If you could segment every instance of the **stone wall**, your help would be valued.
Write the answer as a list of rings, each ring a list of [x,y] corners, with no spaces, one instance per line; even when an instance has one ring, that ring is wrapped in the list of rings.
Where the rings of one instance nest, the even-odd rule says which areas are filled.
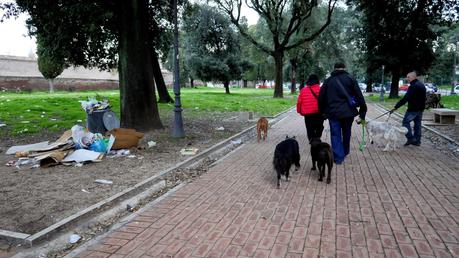
[[[0,89],[5,90],[21,90],[25,91],[40,90],[49,90],[48,81],[44,79],[38,69],[37,60],[25,57],[5,56],[0,56]],[[55,90],[77,90],[114,89],[118,89],[118,73],[115,71],[111,72],[103,71],[96,69],[87,69],[83,67],[70,67],[54,80],[54,84]],[[166,85],[172,85],[172,74],[164,69],[163,74]]]

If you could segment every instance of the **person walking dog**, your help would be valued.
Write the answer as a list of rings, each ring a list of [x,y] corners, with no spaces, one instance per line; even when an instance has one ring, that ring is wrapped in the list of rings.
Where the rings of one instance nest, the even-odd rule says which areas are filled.
[[[356,80],[347,72],[344,63],[336,63],[330,77],[325,80],[320,91],[318,104],[320,112],[324,114],[329,121],[331,136],[331,142],[335,164],[341,164],[350,151],[350,146],[351,130],[354,117],[358,115],[361,120],[365,120],[367,109],[365,100]]]
[[[304,117],[304,118],[308,139],[310,143],[312,138],[321,138],[324,127],[323,124],[324,120],[323,115],[319,112],[318,103],[318,99],[320,88],[319,78],[316,74],[311,74],[307,80],[306,87],[303,87],[300,92],[297,103],[297,112]]]
[[[408,129],[408,131],[406,134],[407,142],[403,145],[407,146],[410,145],[421,146],[421,125],[423,113],[425,109],[426,95],[426,89],[424,84],[417,79],[417,73],[414,71],[407,73],[407,80],[410,84],[406,93],[400,101],[399,100],[391,111],[391,113],[405,104],[408,103],[408,107],[403,118],[402,125]],[[414,122],[414,126],[412,131],[411,122]]]

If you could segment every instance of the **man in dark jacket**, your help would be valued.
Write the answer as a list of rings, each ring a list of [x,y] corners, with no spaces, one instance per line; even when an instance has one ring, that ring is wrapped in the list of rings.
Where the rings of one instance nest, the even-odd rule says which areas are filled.
[[[407,141],[405,144],[405,146],[411,145],[420,146],[421,142],[421,124],[423,112],[425,108],[426,96],[426,89],[423,83],[417,80],[417,75],[414,71],[407,74],[407,80],[410,84],[406,93],[400,101],[396,104],[391,112],[392,112],[402,106],[408,102],[408,106],[407,110],[403,119],[402,125],[408,129],[408,132],[406,133]],[[414,133],[413,135],[410,123],[414,120]]]
[[[325,80],[319,94],[319,109],[321,113],[325,114],[329,121],[331,136],[331,142],[333,150],[334,160],[336,164],[341,164],[344,160],[345,156],[349,154],[350,148],[350,141],[352,124],[355,116],[359,115],[360,119],[364,120],[367,111],[367,107],[364,98],[356,80],[347,72],[344,63],[336,63],[330,77]]]

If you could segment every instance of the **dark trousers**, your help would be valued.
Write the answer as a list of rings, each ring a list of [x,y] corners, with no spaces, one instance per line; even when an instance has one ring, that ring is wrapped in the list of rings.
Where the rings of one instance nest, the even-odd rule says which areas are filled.
[[[406,134],[407,140],[413,142],[417,143],[421,143],[421,124],[422,120],[423,112],[417,112],[407,111],[403,119],[402,125],[408,129],[408,131]],[[412,120],[414,122],[414,126],[412,131],[411,124]]]
[[[313,114],[305,115],[304,117],[308,140],[311,141],[312,138],[321,138],[324,127],[323,124],[324,120],[322,115],[318,113],[317,114]]]
[[[350,150],[350,146],[351,130],[353,121],[353,117],[348,118],[340,119],[329,119],[330,128],[331,136],[331,140],[334,158],[335,163],[340,164],[344,161],[345,156],[349,154]]]

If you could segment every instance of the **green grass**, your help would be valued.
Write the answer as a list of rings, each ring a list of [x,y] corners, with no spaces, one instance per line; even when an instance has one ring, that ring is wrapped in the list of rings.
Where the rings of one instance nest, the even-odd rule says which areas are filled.
[[[120,116],[119,91],[86,91],[84,92],[59,92],[52,94],[42,92],[24,93],[12,93],[4,92],[0,93],[0,121],[8,125],[0,128],[0,134],[16,136],[25,133],[37,133],[45,130],[53,132],[58,132],[70,129],[74,124],[86,124],[86,115],[78,100],[86,100],[90,97],[95,97],[99,100],[108,99],[113,111]],[[190,117],[205,116],[212,112],[251,111],[259,115],[272,116],[296,104],[296,96],[285,92],[283,99],[273,99],[273,89],[231,89],[231,94],[225,94],[222,88],[217,89],[200,87],[196,89],[181,89],[182,108],[185,110],[184,114]],[[161,118],[171,116],[174,104],[159,104]]]
[[[456,109],[454,110],[459,110],[459,95],[455,94],[456,95],[441,96],[441,101],[440,101],[444,106],[445,108]],[[399,98],[395,99],[389,99],[387,94],[386,94],[384,102],[382,104],[379,100],[379,95],[374,94],[376,95],[371,96],[367,96],[366,99],[367,101],[381,104],[385,107],[389,109],[393,108],[396,103],[401,99],[401,95]],[[406,103],[405,105],[399,108],[398,111],[403,113],[406,111],[407,105]]]

